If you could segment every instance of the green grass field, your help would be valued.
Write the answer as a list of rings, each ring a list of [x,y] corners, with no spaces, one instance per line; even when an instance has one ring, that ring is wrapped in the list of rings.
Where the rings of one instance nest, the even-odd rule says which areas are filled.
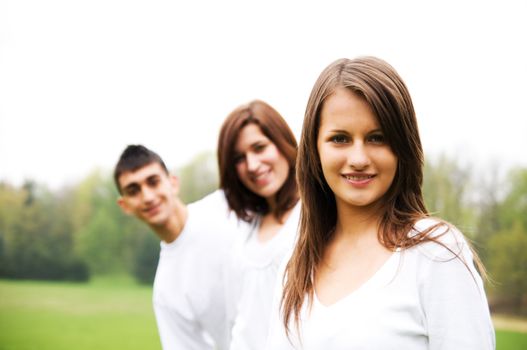
[[[0,280],[0,350],[98,350],[145,349],[154,350],[160,348],[151,302],[151,287],[138,285],[126,278],[109,278],[97,280],[88,284]],[[514,320],[514,330],[505,329],[507,324],[502,317],[496,325],[497,350],[520,350],[527,349],[527,333],[520,320]]]
[[[522,350],[527,349],[527,333],[523,333],[519,332],[504,330],[497,329],[496,334],[497,350]]]
[[[0,280],[0,350],[72,350],[161,349],[151,305],[151,288],[137,285],[128,279],[120,278],[95,281],[87,284],[17,281]]]

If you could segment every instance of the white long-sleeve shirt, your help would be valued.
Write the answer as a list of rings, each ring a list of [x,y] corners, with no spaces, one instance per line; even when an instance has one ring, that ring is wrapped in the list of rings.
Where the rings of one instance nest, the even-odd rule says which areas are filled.
[[[295,242],[300,212],[299,202],[293,209],[287,220],[277,234],[270,240],[266,242],[260,242],[257,236],[259,225],[259,221],[243,235],[239,235],[235,246],[231,270],[232,283],[230,293],[230,304],[232,308],[232,319],[233,323],[230,350],[259,350],[264,349],[272,307],[274,286],[280,264],[284,257],[290,254]]]
[[[238,222],[234,213],[228,216],[228,207],[222,191],[217,191],[203,199],[188,206],[188,218],[182,231],[176,240],[170,243],[161,242],[161,251],[153,288],[153,304],[162,346],[164,350],[226,350],[230,341],[230,332],[227,318],[225,300],[226,268],[230,257],[233,241],[238,229]]]
[[[474,266],[472,253],[461,233],[455,230],[451,230],[439,239],[462,258],[457,258],[443,246],[433,242],[427,242],[408,249],[395,251],[379,270],[358,289],[331,305],[325,307],[315,296],[310,313],[307,306],[307,296],[301,314],[300,335],[296,332],[294,323],[290,322],[291,335],[290,340],[286,337],[282,319],[279,315],[278,307],[282,294],[281,275],[277,280],[270,331],[266,349],[271,350],[299,349],[314,350],[392,349],[419,350],[486,350],[495,349],[495,337],[482,281]],[[433,220],[421,220],[416,226],[421,230],[433,224]]]

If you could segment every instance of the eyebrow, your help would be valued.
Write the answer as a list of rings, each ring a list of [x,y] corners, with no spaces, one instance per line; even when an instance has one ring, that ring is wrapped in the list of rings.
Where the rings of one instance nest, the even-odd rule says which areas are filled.
[[[341,129],[330,129],[332,130],[328,130],[327,132],[332,133],[343,133],[348,134],[349,132],[345,130]]]
[[[265,139],[261,139],[259,140],[258,140],[254,142],[250,145],[252,147],[267,143],[269,141]]]
[[[261,144],[263,144],[269,142],[273,142],[268,139],[266,139],[262,138],[255,141],[249,145],[249,148],[252,148]],[[245,153],[243,152],[239,152],[238,150],[234,149],[233,154],[234,152],[234,157],[239,156],[241,156]]]
[[[348,134],[350,133],[346,130],[342,129],[332,129],[327,131],[329,133],[333,133],[337,134],[338,133]],[[379,132],[383,132],[381,128],[378,128],[371,130],[366,133],[369,134]]]

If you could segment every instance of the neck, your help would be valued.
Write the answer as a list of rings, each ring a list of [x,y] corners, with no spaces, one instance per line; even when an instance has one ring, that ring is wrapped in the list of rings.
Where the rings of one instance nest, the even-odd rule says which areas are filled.
[[[377,239],[377,235],[381,216],[379,206],[375,205],[366,207],[354,207],[341,203],[337,203],[337,221],[335,231],[335,236],[344,236],[350,239],[362,239],[367,237]]]
[[[275,196],[267,198],[266,199],[269,209],[269,213],[265,215],[267,216],[269,215],[274,217],[274,215],[276,208],[277,204],[276,203],[276,194]],[[288,210],[283,216],[281,221],[285,222],[295,206],[294,206]],[[299,197],[297,193],[297,195],[295,205],[298,203]]]
[[[269,212],[272,213],[275,211],[276,207],[276,196],[271,196],[273,197],[266,198],[267,203],[269,208]]]
[[[179,200],[176,200],[174,210],[172,214],[166,222],[158,226],[154,225],[150,225],[151,228],[156,234],[159,238],[167,243],[171,243],[177,239],[181,233],[184,227],[187,220],[188,212],[187,208],[185,204]]]

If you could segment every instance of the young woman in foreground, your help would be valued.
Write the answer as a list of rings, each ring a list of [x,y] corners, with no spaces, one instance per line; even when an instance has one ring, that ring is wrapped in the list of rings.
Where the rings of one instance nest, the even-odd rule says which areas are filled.
[[[364,57],[352,60],[342,59],[331,64],[323,71],[315,84],[308,102],[299,149],[297,173],[302,205],[298,242],[275,293],[275,306],[267,346],[268,350],[289,349],[403,349],[407,350],[438,349],[495,349],[495,338],[482,281],[474,265],[472,251],[462,234],[450,224],[429,216],[422,197],[423,155],[414,109],[408,90],[396,71],[384,61],[373,57]]]
[[[279,265],[284,256],[292,250],[298,226],[300,207],[297,203],[299,198],[295,177],[295,168],[297,145],[293,134],[285,121],[276,110],[264,102],[256,100],[233,111],[224,122],[220,132],[218,148],[218,157],[220,172],[220,187],[223,189],[230,207],[240,219],[251,224],[245,235],[240,235],[234,251],[232,266],[230,270],[232,283],[228,286],[230,297],[228,303],[232,312],[232,333],[231,350],[247,350],[262,349],[265,345],[271,311],[274,284]]]

